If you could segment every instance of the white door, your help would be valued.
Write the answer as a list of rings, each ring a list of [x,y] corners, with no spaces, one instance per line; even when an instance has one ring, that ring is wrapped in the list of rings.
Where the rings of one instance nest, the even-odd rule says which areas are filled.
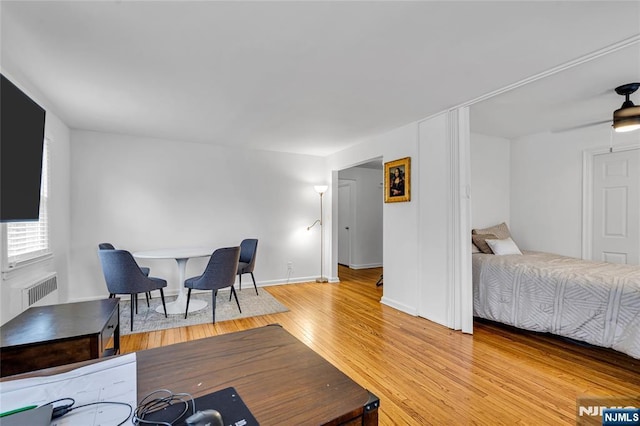
[[[351,262],[351,235],[350,231],[351,225],[351,183],[340,183],[338,189],[339,190],[338,197],[338,263],[343,265],[350,266]]]
[[[622,151],[595,155],[593,161],[593,186],[592,259],[606,262],[640,265],[640,149],[630,149]]]

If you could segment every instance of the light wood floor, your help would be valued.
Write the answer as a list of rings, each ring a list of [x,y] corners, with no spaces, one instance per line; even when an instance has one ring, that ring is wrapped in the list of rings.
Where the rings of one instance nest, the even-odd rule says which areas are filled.
[[[540,335],[515,331],[493,324],[476,322],[473,335],[467,335],[403,313],[379,303],[383,289],[375,286],[382,269],[355,270],[339,267],[340,284],[302,284],[275,286],[259,289],[270,293],[289,308],[289,312],[238,320],[125,336],[120,340],[123,353],[212,336],[274,323],[279,324],[354,380],[377,395],[381,399],[380,425],[506,424],[576,424],[576,397],[581,396],[640,396],[640,370],[638,360]]]

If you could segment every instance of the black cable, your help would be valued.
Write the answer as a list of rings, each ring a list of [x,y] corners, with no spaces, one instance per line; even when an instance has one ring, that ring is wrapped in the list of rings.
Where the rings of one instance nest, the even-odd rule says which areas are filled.
[[[171,426],[189,411],[189,400],[191,400],[193,413],[196,412],[195,402],[192,396],[187,393],[174,393],[166,389],[160,389],[149,393],[144,397],[134,411],[132,418],[132,423],[136,425],[143,424],[150,424],[167,426]],[[149,421],[144,419],[145,416],[160,409],[173,405],[175,403],[180,403],[184,404],[184,408],[180,414],[169,422],[159,421]],[[164,393],[167,395],[160,397],[152,398],[155,394]]]
[[[191,401],[192,413],[195,414],[196,410],[195,401],[192,395],[185,393],[174,393],[166,389],[159,389],[148,394],[143,398],[138,406],[134,409],[130,404],[116,401],[99,401],[87,403],[73,407],[76,401],[72,398],[68,397],[55,400],[42,405],[54,404],[63,401],[72,401],[69,403],[53,407],[52,416],[52,420],[63,416],[74,410],[92,405],[105,404],[123,405],[128,407],[130,411],[126,418],[116,426],[122,426],[130,417],[133,424],[137,425],[142,424],[149,424],[171,426],[189,411],[189,400]],[[169,422],[157,421],[149,421],[144,419],[145,416],[160,409],[173,405],[176,403],[180,403],[184,404],[184,408],[178,416]],[[166,393],[164,397],[150,398],[154,395],[160,393]]]
[[[52,419],[58,418],[66,414],[75,403],[75,399],[68,397],[55,400],[42,405],[52,405],[57,402],[64,401],[71,401],[71,404],[65,404],[55,407],[53,407],[52,412]]]
[[[73,407],[76,401],[73,398],[68,397],[55,400],[43,405],[55,404],[54,403],[62,401],[71,401],[71,404],[64,404],[53,408],[52,413],[52,420],[61,417],[74,410],[88,406],[102,404],[107,404],[124,405],[129,408],[129,413],[125,419],[120,423],[116,426],[120,426],[127,422],[133,413],[133,408],[130,404],[122,402],[114,401],[100,401],[92,402]]]
[[[75,402],[74,398],[66,397],[64,398],[63,398],[51,401],[45,404],[42,405],[45,405],[54,404],[54,403],[66,400],[71,401],[71,402],[70,406],[74,404]]]

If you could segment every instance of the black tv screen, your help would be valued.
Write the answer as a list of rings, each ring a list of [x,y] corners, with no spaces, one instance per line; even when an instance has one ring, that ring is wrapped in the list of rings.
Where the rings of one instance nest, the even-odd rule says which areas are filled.
[[[42,171],[43,151],[45,124],[45,110],[24,93],[3,75],[0,75],[1,80],[0,93],[0,222],[38,221],[39,215],[41,177]]]

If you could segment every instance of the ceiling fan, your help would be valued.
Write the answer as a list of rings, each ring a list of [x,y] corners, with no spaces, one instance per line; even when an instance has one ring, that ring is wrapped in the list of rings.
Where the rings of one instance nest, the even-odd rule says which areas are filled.
[[[555,130],[554,133],[560,133],[599,125],[607,123],[612,123],[613,129],[617,132],[626,132],[640,129],[640,106],[635,106],[630,99],[630,95],[637,91],[640,87],[640,83],[635,82],[622,85],[615,88],[615,91],[618,95],[625,96],[625,100],[620,108],[614,111],[612,119],[593,122],[571,127]]]

